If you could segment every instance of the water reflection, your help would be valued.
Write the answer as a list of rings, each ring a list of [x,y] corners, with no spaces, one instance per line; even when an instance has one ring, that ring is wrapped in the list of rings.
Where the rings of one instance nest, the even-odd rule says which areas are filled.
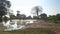
[[[7,20],[9,21],[3,21],[3,25],[7,28],[5,29],[6,31],[9,30],[10,31],[11,30],[15,30],[20,29],[24,27],[24,25],[20,25],[20,23],[18,26],[18,21],[13,21]]]
[[[7,21],[3,21],[3,25],[6,27],[5,31],[8,31],[21,29],[25,27],[25,25],[32,23],[35,23],[33,22],[37,20],[10,20],[12,21],[9,20]]]

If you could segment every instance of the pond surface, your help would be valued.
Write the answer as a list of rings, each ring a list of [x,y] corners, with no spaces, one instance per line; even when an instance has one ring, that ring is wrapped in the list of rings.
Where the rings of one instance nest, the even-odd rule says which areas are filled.
[[[26,26],[25,25],[32,23],[35,23],[33,22],[37,20],[7,20],[9,21],[4,21],[2,22],[5,27],[6,27],[5,31],[9,31],[14,30],[22,29]]]

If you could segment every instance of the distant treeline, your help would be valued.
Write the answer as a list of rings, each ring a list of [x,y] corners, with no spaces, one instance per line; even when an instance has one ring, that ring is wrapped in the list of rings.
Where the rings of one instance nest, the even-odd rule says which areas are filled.
[[[57,15],[51,15],[53,16],[50,15],[47,20],[57,23],[60,23],[60,14],[55,14]]]
[[[26,17],[26,15],[21,15],[21,14],[18,16],[10,15],[10,19],[39,19],[46,20],[55,21],[59,21],[60,19],[60,14],[53,15],[49,15],[49,17],[47,17],[47,14],[43,13],[42,14],[38,16],[34,16],[32,17],[30,16]]]

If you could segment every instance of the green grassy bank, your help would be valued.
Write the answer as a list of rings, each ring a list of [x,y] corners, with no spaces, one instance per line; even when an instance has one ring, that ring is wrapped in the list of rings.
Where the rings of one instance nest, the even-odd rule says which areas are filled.
[[[10,31],[6,31],[0,32],[0,34],[56,34],[54,32],[49,30],[48,28],[48,30],[44,29],[40,29],[39,28],[35,29],[28,29],[20,30]]]

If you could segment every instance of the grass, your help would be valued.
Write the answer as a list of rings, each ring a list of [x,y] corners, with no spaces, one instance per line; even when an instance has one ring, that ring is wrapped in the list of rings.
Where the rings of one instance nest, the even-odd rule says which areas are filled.
[[[4,30],[6,27],[3,26],[3,24],[0,24],[0,30]]]
[[[28,29],[20,30],[10,31],[0,32],[0,34],[56,34],[54,32],[49,30],[48,28],[48,30],[42,29],[36,28],[38,29]]]

